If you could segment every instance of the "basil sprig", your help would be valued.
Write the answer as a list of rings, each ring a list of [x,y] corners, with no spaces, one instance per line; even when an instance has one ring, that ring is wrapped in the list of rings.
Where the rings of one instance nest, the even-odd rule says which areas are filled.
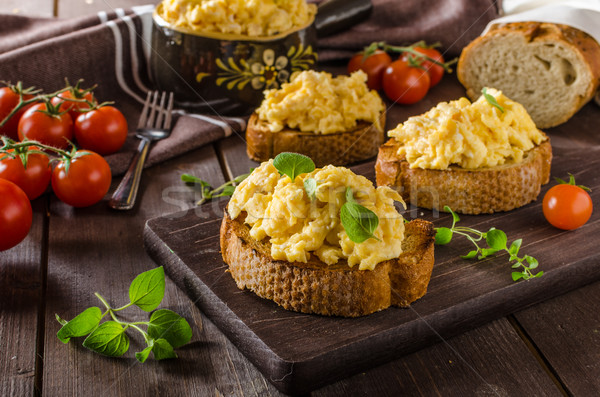
[[[498,108],[503,114],[505,110],[504,109],[501,105],[499,105],[495,98],[495,97],[490,94],[487,93],[487,90],[485,86],[482,90],[482,93],[487,102],[491,105],[497,108]]]
[[[145,349],[135,354],[137,361],[145,362],[151,351],[156,360],[178,357],[173,349],[186,344],[190,341],[192,334],[191,328],[186,320],[178,314],[168,309],[160,309],[153,312],[149,321],[137,321],[133,322],[123,321],[118,318],[116,313],[134,305],[147,312],[151,312],[157,308],[164,297],[165,285],[164,271],[163,266],[140,274],[132,282],[129,289],[130,302],[122,307],[114,308],[98,293],[94,293],[107,309],[103,313],[99,307],[90,307],[69,321],[63,320],[56,313],[55,317],[62,327],[57,334],[58,339],[67,344],[71,338],[87,336],[83,342],[83,346],[99,354],[114,357],[122,356],[129,348],[129,338],[125,331],[129,329],[134,329],[142,334],[147,345]],[[109,315],[111,319],[100,324],[103,318]],[[147,332],[142,329],[143,325],[147,326]]]
[[[373,238],[380,241],[373,233],[379,224],[379,218],[374,212],[359,204],[354,200],[352,189],[347,187],[345,192],[346,202],[340,209],[340,216],[341,222],[350,240],[356,243],[361,243],[370,238]]]

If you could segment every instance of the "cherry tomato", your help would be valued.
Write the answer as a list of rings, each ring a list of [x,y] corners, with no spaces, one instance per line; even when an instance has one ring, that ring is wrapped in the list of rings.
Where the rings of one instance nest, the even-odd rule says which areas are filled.
[[[18,93],[9,86],[0,88],[0,122],[18,105],[20,97]],[[32,103],[24,106],[11,117],[0,129],[0,135],[4,135],[14,140],[18,140],[18,123],[24,112],[34,104]],[[31,99],[33,95],[24,94],[22,99],[26,100]]]
[[[95,99],[92,92],[91,92],[75,88],[63,92],[59,94],[51,100],[52,104],[56,105],[60,104],[60,112],[68,111],[73,121],[82,113],[78,110],[90,109],[90,106],[85,102],[76,102],[86,100],[92,103],[95,103]]]
[[[430,78],[430,88],[438,84],[441,80],[444,74],[444,68],[428,60],[422,59],[421,65],[427,72]],[[443,64],[445,61],[443,57],[439,51],[434,48],[415,47],[414,50],[431,58]],[[407,59],[412,54],[408,53],[404,53],[402,57],[403,59]],[[415,57],[414,55],[411,56]]]
[[[430,84],[430,78],[426,71],[418,67],[413,67],[406,60],[400,59],[393,62],[385,69],[382,82],[384,91],[389,99],[397,103],[404,104],[413,104],[421,100],[427,94]]]
[[[348,65],[348,74],[358,70],[364,71],[368,75],[367,86],[371,89],[379,90],[382,86],[382,76],[385,69],[392,61],[389,55],[385,52],[381,50],[376,50],[374,53],[365,58],[363,53],[358,53],[351,58]]]
[[[13,247],[20,243],[28,234],[32,223],[32,210],[30,202],[26,194],[14,183],[4,179],[0,179],[0,251],[4,251]]]
[[[81,150],[76,152],[67,169],[65,160],[61,160],[53,171],[51,182],[54,192],[59,199],[67,204],[76,207],[84,207],[92,205],[100,201],[109,190],[111,182],[111,171],[109,166],[105,159],[96,153],[84,150]]]
[[[568,230],[576,229],[583,225],[588,221],[592,214],[593,206],[591,198],[585,190],[578,186],[570,184],[559,184],[549,189],[545,195],[543,201],[543,213],[548,222],[559,229]]]
[[[96,109],[82,113],[76,118],[74,126],[74,133],[77,141],[82,148],[90,150],[102,155],[110,154],[118,151],[123,145],[127,137],[128,129],[127,121],[121,112],[117,108],[110,106],[103,106]]]
[[[6,154],[0,154],[0,178],[12,181],[24,191],[30,200],[35,199],[45,192],[49,184],[52,172],[47,155],[39,153],[27,153],[26,168],[20,156],[12,158]],[[30,147],[30,149],[35,149],[35,147]],[[8,151],[14,153],[12,149]]]
[[[68,113],[56,114],[51,114],[45,103],[40,103],[34,105],[25,112],[21,118],[18,125],[19,139],[27,138],[31,140],[35,140],[41,143],[63,149],[69,147],[69,141],[73,139],[73,125],[72,120]]]

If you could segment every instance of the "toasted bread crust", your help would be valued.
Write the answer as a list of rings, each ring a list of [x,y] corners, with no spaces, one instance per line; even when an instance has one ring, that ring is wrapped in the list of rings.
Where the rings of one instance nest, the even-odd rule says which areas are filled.
[[[311,157],[317,167],[322,167],[328,164],[339,165],[345,165],[367,159],[376,156],[379,147],[384,141],[384,130],[386,115],[384,110],[379,119],[381,130],[377,129],[375,125],[367,122],[359,122],[358,126],[353,130],[345,132],[329,134],[317,134],[287,128],[274,134],[269,130],[266,122],[259,119],[257,114],[253,113],[249,119],[246,131],[247,153],[250,159],[260,162],[266,161],[283,152],[296,152]]]
[[[524,105],[539,128],[548,128],[564,123],[570,118],[594,96],[600,84],[600,44],[585,32],[566,25],[541,22],[516,22],[496,25],[484,35],[477,38],[463,49],[457,65],[457,77],[466,89],[469,97],[473,100],[479,97],[482,86],[491,86],[501,90],[512,99]],[[532,69],[529,64],[547,61],[549,70],[551,64],[559,65],[566,62],[565,55],[569,54],[570,62],[574,62],[573,66],[582,72],[575,83],[569,81],[564,88],[559,88],[562,79],[554,79],[552,84],[542,77],[544,73],[535,74],[523,71]],[[557,48],[556,53],[552,58],[540,53],[540,48]],[[497,51],[493,56],[489,54],[487,48],[493,48]],[[486,65],[484,73],[478,69],[482,65]],[[531,95],[535,91],[539,91],[538,95]],[[567,97],[564,92],[573,93]],[[542,107],[550,110],[543,112]],[[487,75],[492,72],[495,76]]]
[[[399,145],[395,139],[391,139],[380,148],[375,168],[376,172],[376,181],[378,186],[386,185],[394,188],[402,195],[403,199],[414,205],[424,208],[442,210],[446,205],[456,212],[467,214],[491,213],[511,210],[522,206],[536,199],[543,184],[549,181],[552,152],[549,139],[525,153],[523,162],[473,170],[452,166],[447,170],[434,170],[417,168],[411,169],[409,163],[403,158],[398,157],[397,152]]]
[[[360,270],[349,267],[345,261],[340,261],[334,265],[328,266],[313,255],[307,263],[282,261],[272,259],[268,239],[257,241],[250,236],[248,227],[239,216],[233,221],[226,212],[221,225],[220,240],[223,259],[229,266],[229,270],[239,289],[249,289],[261,297],[272,300],[285,309],[306,313],[312,313],[331,316],[356,317],[369,314],[393,306],[408,306],[426,293],[434,262],[434,230],[432,223],[422,220],[414,220],[406,225],[405,236],[402,247],[405,252],[397,259],[381,262],[372,270]]]

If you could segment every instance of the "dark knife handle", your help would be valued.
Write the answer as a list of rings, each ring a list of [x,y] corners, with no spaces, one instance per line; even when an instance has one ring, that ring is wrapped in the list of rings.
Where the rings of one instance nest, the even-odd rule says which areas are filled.
[[[373,7],[371,0],[328,0],[319,5],[317,14],[314,22],[318,37],[323,37],[328,36],[350,27],[368,18]]]

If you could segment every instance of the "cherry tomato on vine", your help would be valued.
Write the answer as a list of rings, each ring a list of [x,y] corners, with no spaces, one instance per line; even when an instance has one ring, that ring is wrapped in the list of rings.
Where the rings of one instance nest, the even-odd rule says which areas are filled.
[[[367,85],[370,89],[380,90],[382,86],[382,76],[385,69],[392,61],[389,55],[385,51],[377,50],[374,53],[365,57],[362,52],[355,55],[351,58],[348,64],[348,72],[349,74],[355,71],[360,70],[364,71],[368,76]]]
[[[78,110],[85,110],[90,108],[89,103],[79,101],[88,101],[95,104],[95,99],[91,91],[83,90],[74,87],[71,89],[60,93],[50,101],[55,105],[60,104],[60,112],[68,111],[73,121],[82,113]]]
[[[426,70],[430,78],[430,87],[437,85],[441,80],[443,76],[445,71],[443,67],[423,58],[421,63],[422,67]],[[434,48],[414,47],[414,50],[431,58],[443,64],[445,61],[443,57],[439,51]],[[407,59],[411,54],[405,52],[402,57],[403,59]],[[415,57],[414,55],[411,56]]]
[[[70,160],[61,160],[53,170],[51,182],[54,192],[59,199],[67,204],[76,207],[84,207],[92,205],[100,201],[109,190],[111,182],[111,171],[109,165],[103,157],[96,153],[85,150],[80,150],[75,153],[74,157]]]
[[[404,104],[413,104],[421,100],[427,94],[430,84],[430,78],[426,71],[418,67],[410,65],[410,62],[402,59],[398,59],[390,64],[385,70],[383,76],[383,89],[389,99],[397,103]]]
[[[73,138],[73,123],[69,113],[55,113],[57,110],[50,104],[40,103],[34,105],[25,112],[21,118],[18,125],[19,139],[22,140],[26,138],[37,141],[41,143],[63,149],[68,147],[70,142]]]
[[[0,88],[0,122],[16,107],[20,99],[19,93],[12,87],[7,86]],[[14,140],[18,140],[18,124],[20,119],[27,109],[34,105],[31,103],[24,106],[11,117],[0,129],[0,135],[4,135]],[[32,99],[34,95],[24,94],[22,99],[27,100]]]
[[[24,165],[22,158],[19,156],[12,158],[7,154],[0,154],[0,178],[8,180],[19,186],[26,194],[30,201],[38,197],[46,191],[50,181],[52,170],[49,163],[49,159],[47,155],[39,153],[26,153],[26,168]],[[8,153],[14,153],[14,149],[10,149]],[[35,149],[35,147],[30,147],[30,149]]]
[[[10,181],[4,179],[0,179],[0,251],[4,251],[13,247],[20,243],[28,235],[32,222],[32,210],[30,202],[26,194],[17,185]]]
[[[592,214],[593,206],[590,195],[582,188],[573,184],[562,183],[549,189],[545,195],[543,201],[543,213],[548,222],[559,229],[568,230],[572,230],[580,227],[588,221]]]
[[[80,147],[90,150],[102,155],[110,154],[118,151],[123,145],[127,137],[128,129],[127,121],[121,112],[117,108],[110,106],[101,106],[99,108],[81,113],[75,121],[74,128],[75,137]]]

